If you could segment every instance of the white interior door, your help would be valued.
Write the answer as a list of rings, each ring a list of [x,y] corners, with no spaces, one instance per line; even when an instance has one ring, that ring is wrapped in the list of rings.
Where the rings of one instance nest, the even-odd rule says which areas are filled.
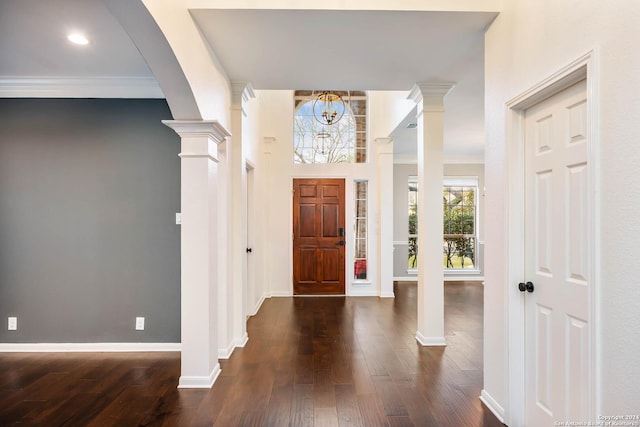
[[[525,117],[526,183],[525,204],[526,220],[525,225],[526,279],[534,284],[533,292],[525,291],[525,414],[527,426],[553,426],[556,421],[587,421],[589,417],[589,336],[588,327],[589,247],[588,228],[589,166],[587,162],[587,108],[586,83],[584,80],[526,110]]]

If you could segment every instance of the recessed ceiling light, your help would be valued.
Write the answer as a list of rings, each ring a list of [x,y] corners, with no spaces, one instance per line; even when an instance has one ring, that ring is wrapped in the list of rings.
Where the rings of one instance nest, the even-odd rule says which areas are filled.
[[[89,40],[82,34],[78,33],[71,33],[73,34],[69,34],[67,38],[71,42],[75,44],[81,45],[85,45],[89,44]]]

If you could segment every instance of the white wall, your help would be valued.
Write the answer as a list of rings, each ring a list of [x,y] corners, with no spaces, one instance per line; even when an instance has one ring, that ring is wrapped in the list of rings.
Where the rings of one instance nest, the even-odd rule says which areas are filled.
[[[640,158],[638,117],[640,113],[640,40],[637,33],[640,20],[640,3],[634,0],[621,0],[614,3],[595,0],[559,0],[546,2],[511,0],[503,2],[503,10],[486,33],[486,143],[485,156],[486,198],[485,321],[485,353],[484,388],[502,407],[507,407],[506,344],[505,287],[515,285],[505,282],[504,266],[508,259],[504,250],[506,233],[505,196],[507,142],[505,138],[505,103],[592,49],[597,49],[599,60],[597,81],[599,85],[600,137],[600,209],[601,233],[600,237],[601,267],[599,305],[601,312],[599,335],[600,339],[601,403],[598,413],[605,415],[638,414],[640,389],[640,322],[636,319],[640,302],[640,281],[637,271],[637,259],[640,252],[640,222],[637,215],[640,210],[640,199],[635,181]]]

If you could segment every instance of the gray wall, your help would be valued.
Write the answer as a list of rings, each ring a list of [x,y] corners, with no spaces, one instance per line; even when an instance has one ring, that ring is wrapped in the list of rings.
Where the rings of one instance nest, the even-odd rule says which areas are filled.
[[[180,208],[179,137],[159,122],[163,119],[171,119],[165,100],[102,100],[0,99],[0,342],[180,342],[180,229],[175,223],[175,214]],[[7,331],[7,316],[18,316],[18,331]],[[134,331],[135,316],[145,316],[145,331]]]
[[[407,273],[408,248],[406,244],[408,237],[408,195],[407,182],[409,176],[417,176],[417,164],[394,164],[394,277],[410,277]],[[483,275],[484,240],[484,164],[445,164],[444,169],[445,176],[459,177],[466,176],[477,176],[479,188],[478,231],[478,264],[480,272],[474,275],[479,276]],[[459,277],[462,272],[446,272]]]

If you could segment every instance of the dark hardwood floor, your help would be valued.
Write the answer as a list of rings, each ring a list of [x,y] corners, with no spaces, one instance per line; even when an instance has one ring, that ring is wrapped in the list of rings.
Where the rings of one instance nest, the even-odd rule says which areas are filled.
[[[482,286],[469,281],[445,285],[446,348],[422,348],[416,344],[416,283],[396,283],[396,299],[327,297],[277,298],[266,300],[258,314],[248,321],[250,339],[245,348],[236,350],[230,359],[222,362],[222,373],[211,390],[176,389],[180,366],[179,353],[0,354],[0,425],[85,426],[416,426],[503,426],[479,401],[482,384]]]

